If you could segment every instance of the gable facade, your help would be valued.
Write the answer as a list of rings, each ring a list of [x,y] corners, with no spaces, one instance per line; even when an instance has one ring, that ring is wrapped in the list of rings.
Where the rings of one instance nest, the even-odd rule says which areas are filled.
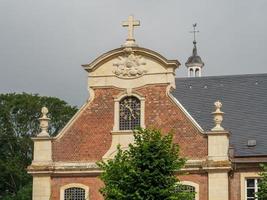
[[[90,97],[85,104],[58,135],[52,138],[44,134],[38,135],[34,140],[34,159],[28,170],[33,176],[33,200],[63,200],[72,190],[81,195],[85,195],[88,200],[103,200],[99,190],[104,185],[99,178],[101,172],[95,162],[102,160],[112,159],[116,153],[116,147],[119,143],[123,148],[127,148],[129,143],[133,142],[133,130],[121,130],[120,124],[121,120],[120,104],[122,100],[128,97],[134,97],[139,100],[140,112],[134,117],[139,117],[139,125],[144,128],[156,128],[161,129],[163,133],[174,132],[174,142],[180,145],[181,156],[188,158],[185,167],[177,175],[182,182],[197,193],[196,200],[228,200],[247,199],[243,191],[247,189],[244,183],[248,178],[256,178],[257,166],[250,167],[246,165],[237,170],[237,165],[233,168],[233,158],[229,153],[229,132],[223,129],[210,131],[204,130],[198,122],[171,92],[176,88],[175,77],[175,71],[181,64],[175,60],[168,60],[154,51],[135,46],[133,47],[124,47],[107,52],[89,64],[83,65],[88,74],[88,88]],[[216,110],[211,103],[209,112]],[[221,115],[215,112],[214,116],[220,119]],[[213,120],[212,114],[209,121]]]

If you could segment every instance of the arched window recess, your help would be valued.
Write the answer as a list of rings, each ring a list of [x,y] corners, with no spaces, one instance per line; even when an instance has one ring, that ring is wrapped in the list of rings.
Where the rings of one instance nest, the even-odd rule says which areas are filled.
[[[199,185],[193,182],[189,181],[184,181],[177,183],[176,192],[183,192],[192,193],[193,196],[194,194],[194,200],[199,200]]]
[[[145,103],[145,98],[137,94],[133,93],[129,93],[121,95],[119,97],[114,100],[115,101],[114,112],[114,126],[113,131],[117,132],[118,131],[131,131],[139,127],[145,128],[144,121],[145,107],[144,109]]]
[[[76,183],[73,183],[65,185],[60,188],[60,200],[89,200],[89,187],[82,184]]]

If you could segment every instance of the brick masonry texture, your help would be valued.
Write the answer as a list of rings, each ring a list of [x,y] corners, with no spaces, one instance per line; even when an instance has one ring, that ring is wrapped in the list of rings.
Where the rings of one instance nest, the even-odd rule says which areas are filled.
[[[207,138],[203,136],[203,134],[198,131],[192,123],[185,115],[181,110],[166,94],[166,85],[156,85],[152,86],[148,86],[135,90],[139,93],[143,94],[145,98],[145,123],[147,127],[160,128],[164,133],[169,132],[174,132],[174,142],[179,144],[181,152],[180,151],[181,156],[185,157],[189,159],[199,159],[206,158],[208,153],[207,146]]]
[[[178,176],[179,180],[182,181],[190,181],[199,184],[199,200],[208,200],[208,177],[207,173],[203,174],[194,174]]]
[[[229,186],[230,200],[240,200],[241,196],[240,191],[240,173],[238,172],[236,172],[230,176],[229,179]]]
[[[85,185],[89,187],[89,199],[92,200],[103,200],[103,196],[99,193],[99,189],[104,186],[103,185],[102,181],[95,177],[53,177],[51,181],[52,185],[51,183],[52,190],[51,193],[51,200],[59,200],[60,198],[60,188],[65,185],[72,183],[77,183]]]
[[[52,185],[51,200],[59,200],[60,198],[60,188],[65,185],[73,183],[77,183],[85,185],[89,187],[89,199],[96,200],[104,200],[103,196],[99,193],[99,189],[103,187],[103,183],[99,178],[95,177],[53,177],[51,181]],[[178,176],[179,180],[184,181],[191,181],[196,183],[199,184],[200,188],[199,197],[200,200],[208,200],[208,189],[207,178],[207,174],[192,174],[188,175]]]
[[[78,118],[65,133],[62,137],[54,141],[53,142],[53,161],[64,161],[68,162],[73,161],[96,161],[101,160],[102,156],[107,152],[111,144],[111,132],[114,122],[114,98],[123,91],[112,88],[103,88],[101,89],[95,89],[95,98],[90,104],[81,114]],[[207,157],[207,138],[195,128],[193,124],[166,94],[167,85],[151,85],[139,88],[135,91],[145,97],[145,121],[146,127],[158,128],[165,132],[173,131],[174,135],[174,142],[180,144],[181,154],[189,159],[201,159]]]
[[[83,111],[79,117],[71,126],[60,139],[53,141],[52,148],[53,161],[63,161],[67,162],[76,161],[96,161],[101,160],[102,156],[107,152],[111,144],[111,136],[110,131],[112,130],[114,121],[114,96],[118,95],[121,91],[117,89],[108,88],[110,89],[95,89],[95,97],[88,107]]]
[[[110,132],[112,131],[114,123],[114,98],[125,91],[114,88],[99,88],[94,89],[95,97],[66,131],[61,137],[53,141],[52,146],[53,161],[76,162],[92,162],[101,160],[103,155],[107,152],[110,147],[112,138]],[[167,84],[161,85],[150,85],[138,88],[134,91],[145,98],[145,125],[149,128],[157,128],[161,129],[163,133],[174,132],[174,142],[180,145],[180,155],[189,159],[203,159],[207,157],[207,138],[201,133],[197,129],[176,104],[166,94]],[[103,183],[96,177],[62,177],[52,177],[52,199],[59,199],[60,191],[61,186],[71,183],[80,183],[89,186],[90,199],[97,200],[103,200],[102,195],[97,191],[102,187]],[[180,179],[194,182],[200,184],[200,200],[207,200],[207,191],[208,183],[206,174],[192,174],[188,175],[180,176]]]

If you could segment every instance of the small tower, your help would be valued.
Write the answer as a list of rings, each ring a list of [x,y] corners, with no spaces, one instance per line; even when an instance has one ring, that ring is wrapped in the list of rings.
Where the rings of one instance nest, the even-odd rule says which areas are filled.
[[[202,71],[203,66],[204,68],[204,63],[203,63],[201,58],[197,53],[197,48],[196,43],[197,45],[196,38],[196,33],[200,31],[197,31],[196,29],[197,23],[193,24],[193,29],[192,33],[194,34],[193,46],[194,44],[192,56],[190,56],[185,64],[188,69],[188,77],[201,77]]]

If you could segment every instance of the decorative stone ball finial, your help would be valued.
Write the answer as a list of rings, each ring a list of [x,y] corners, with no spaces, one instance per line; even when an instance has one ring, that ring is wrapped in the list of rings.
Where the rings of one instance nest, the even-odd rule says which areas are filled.
[[[42,115],[39,119],[40,123],[41,132],[36,136],[38,137],[49,137],[48,129],[50,118],[47,117],[48,109],[46,107],[42,107],[41,111]]]
[[[222,104],[219,100],[214,103],[215,107],[216,110],[213,112],[212,113],[214,117],[214,120],[213,118],[215,125],[215,127],[210,130],[215,131],[223,131],[224,129],[221,125],[221,124],[223,120],[224,111],[223,113],[221,110]]]

